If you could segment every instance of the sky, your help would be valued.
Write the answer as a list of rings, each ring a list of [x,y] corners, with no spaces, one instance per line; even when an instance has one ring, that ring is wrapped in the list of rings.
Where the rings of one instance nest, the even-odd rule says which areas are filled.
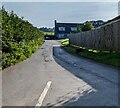
[[[11,11],[13,10],[19,17],[24,17],[24,20],[27,20],[35,26],[38,27],[54,27],[54,22],[55,18],[58,22],[76,22],[81,23],[86,21],[95,20],[102,20],[106,21],[115,17],[118,15],[118,4],[117,0],[111,0],[115,2],[7,2],[2,2],[2,5],[4,5],[5,9],[10,12]],[[105,0],[107,1],[109,0]]]

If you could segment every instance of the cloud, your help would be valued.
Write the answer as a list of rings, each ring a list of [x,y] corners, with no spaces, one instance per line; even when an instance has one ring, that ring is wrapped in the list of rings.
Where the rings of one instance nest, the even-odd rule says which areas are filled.
[[[54,26],[54,21],[55,19],[59,21],[66,22],[82,22],[88,20],[96,20],[98,19],[107,20],[116,16],[117,16],[118,11],[117,13],[118,8],[117,7],[117,3],[115,2],[110,3],[104,2],[81,2],[77,3],[69,2],[63,2],[59,3],[55,2],[19,2],[5,2],[7,3],[3,3],[8,11],[14,10],[14,11],[17,15],[21,17],[22,16],[27,20],[33,24],[38,27],[43,26],[47,26],[49,27]]]

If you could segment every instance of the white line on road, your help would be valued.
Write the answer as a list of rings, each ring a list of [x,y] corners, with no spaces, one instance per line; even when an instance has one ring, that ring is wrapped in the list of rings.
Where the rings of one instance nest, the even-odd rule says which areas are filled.
[[[47,84],[42,93],[38,100],[37,104],[36,104],[35,108],[38,108],[38,106],[41,106],[46,95],[51,85],[52,81],[48,81]]]

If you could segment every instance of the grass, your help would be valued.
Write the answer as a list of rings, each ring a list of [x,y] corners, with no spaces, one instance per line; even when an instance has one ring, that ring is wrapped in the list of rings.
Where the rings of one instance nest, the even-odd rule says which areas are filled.
[[[62,43],[62,48],[63,48],[68,52],[78,56],[88,58],[96,61],[99,62],[111,65],[116,67],[120,67],[120,50],[119,52],[115,52],[114,50],[114,52],[104,51],[100,51],[89,49],[84,48],[76,46],[70,45],[69,46],[69,42],[66,42],[70,40],[69,39],[63,39],[58,41]],[[77,48],[78,49],[83,49],[83,51],[78,53],[76,53]]]
[[[54,32],[44,32],[44,35],[54,35]]]
[[[69,43],[69,39],[67,37],[66,39],[62,39],[58,40],[63,46],[66,45],[70,44]]]

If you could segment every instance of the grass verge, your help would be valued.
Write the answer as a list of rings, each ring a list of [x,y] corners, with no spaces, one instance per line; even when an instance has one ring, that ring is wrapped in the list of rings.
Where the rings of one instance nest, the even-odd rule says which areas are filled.
[[[69,44],[69,39],[67,37],[66,39],[63,39],[57,40],[64,46]]]
[[[95,50],[87,49],[81,47],[70,45],[69,46],[69,42],[66,42],[70,40],[66,39],[68,40],[64,39],[66,40],[60,40],[58,41],[62,43],[62,48],[63,48],[68,52],[76,55],[82,57],[88,58],[96,61],[99,62],[111,65],[116,67],[120,67],[120,52],[115,52],[103,51],[99,51]],[[78,51],[76,54],[76,50],[79,50],[77,49],[82,49],[82,51],[78,53]]]
[[[54,32],[44,32],[44,35],[54,35]]]

